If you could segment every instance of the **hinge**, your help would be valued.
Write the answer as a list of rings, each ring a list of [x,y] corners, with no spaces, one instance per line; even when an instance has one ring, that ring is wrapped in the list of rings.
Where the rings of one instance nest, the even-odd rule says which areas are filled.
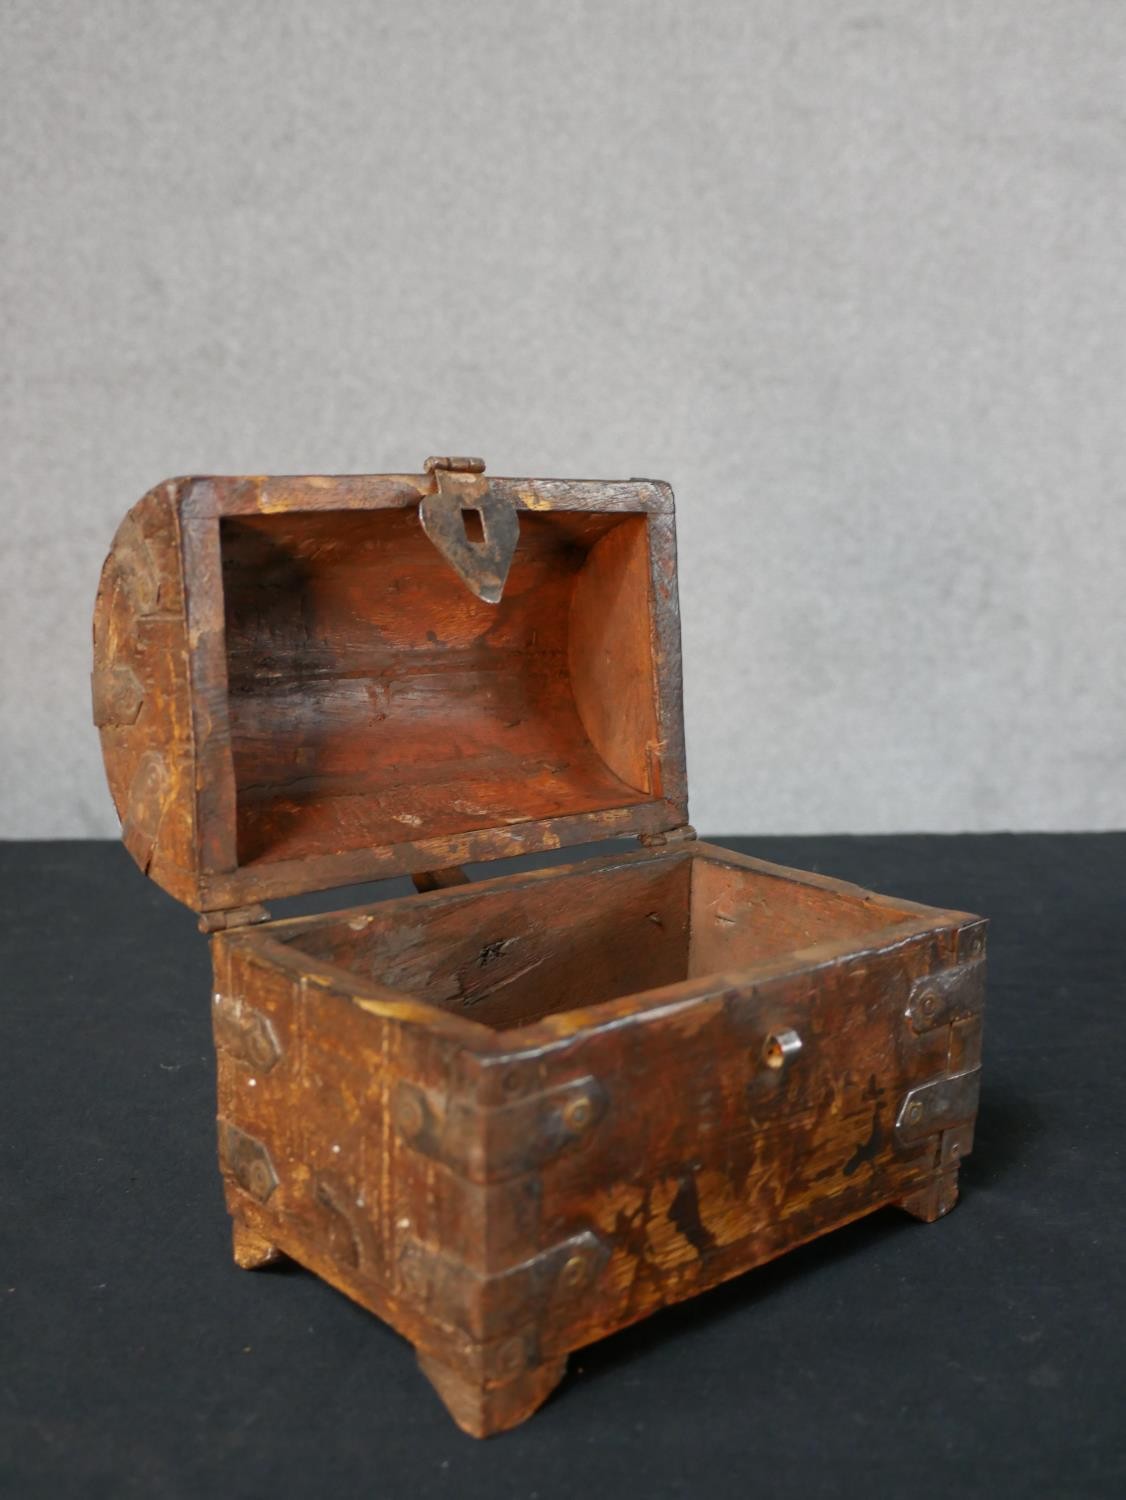
[[[233,929],[265,922],[270,919],[270,913],[263,904],[251,904],[253,905],[200,912],[197,929],[206,934]]]
[[[459,865],[444,868],[414,872],[410,877],[417,891],[424,892],[455,887],[471,883],[470,878]]]
[[[697,838],[697,831],[689,824],[684,824],[672,829],[658,832],[643,833],[638,836],[639,843],[646,848],[662,848],[671,845],[693,841]]]
[[[493,490],[484,476],[485,460],[468,457],[433,457],[426,459],[425,471],[433,476],[436,490],[419,501],[419,519],[426,535],[474,595],[489,604],[499,604],[519,536],[519,523],[514,503]],[[465,523],[465,512],[475,512],[479,515],[483,540],[470,540]]]
[[[439,471],[455,473],[480,474],[484,473],[486,466],[485,460],[477,457],[461,456],[431,456],[425,462],[423,471],[433,474]]]

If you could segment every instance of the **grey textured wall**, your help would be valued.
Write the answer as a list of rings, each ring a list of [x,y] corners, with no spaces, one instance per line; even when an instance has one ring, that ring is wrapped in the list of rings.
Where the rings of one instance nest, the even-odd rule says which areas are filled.
[[[1126,443],[1126,5],[1119,0],[655,0],[239,3],[235,0],[6,0],[2,3],[4,544],[0,548],[0,646],[3,652],[0,834],[49,836],[116,833],[88,708],[89,615],[99,565],[119,516],[152,482],[176,472],[371,471],[416,467],[429,451],[481,451],[495,473],[668,477],[678,489],[693,819],[710,831],[1067,828],[1126,824]]]

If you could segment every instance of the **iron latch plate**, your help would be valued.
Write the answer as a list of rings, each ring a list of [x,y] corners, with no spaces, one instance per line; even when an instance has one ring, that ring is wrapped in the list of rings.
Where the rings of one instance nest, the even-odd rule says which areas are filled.
[[[518,540],[519,522],[514,504],[494,491],[484,476],[485,461],[475,458],[432,457],[426,460],[425,469],[434,476],[436,489],[419,502],[419,519],[426,535],[474,595],[490,605],[500,602]],[[483,541],[470,541],[463,512],[474,511],[480,516]]]

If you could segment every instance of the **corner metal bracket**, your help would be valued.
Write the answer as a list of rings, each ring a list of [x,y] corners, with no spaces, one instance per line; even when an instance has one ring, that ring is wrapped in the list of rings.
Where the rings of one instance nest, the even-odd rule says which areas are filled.
[[[896,1118],[895,1131],[897,1140],[902,1144],[914,1143],[926,1137],[972,1120],[977,1112],[980,1088],[980,1068],[976,1067],[961,1073],[941,1076],[911,1089],[903,1098]]]
[[[393,1101],[393,1119],[400,1137],[413,1149],[442,1163],[454,1173],[474,1183],[485,1185],[523,1176],[575,1146],[600,1120],[608,1106],[605,1091],[593,1076],[585,1076],[500,1107],[482,1107],[467,1101],[442,1102],[405,1080],[398,1084]]]
[[[219,1120],[219,1152],[221,1164],[237,1185],[260,1203],[266,1203],[278,1185],[278,1178],[269,1153],[264,1144],[228,1122]]]
[[[434,477],[436,490],[420,500],[419,518],[425,534],[474,595],[490,605],[500,601],[519,536],[519,523],[514,503],[496,493],[484,477],[485,460],[465,457],[433,457],[426,459],[425,470]],[[464,512],[476,511],[480,518],[483,541],[471,541],[466,529]]]
[[[264,1074],[274,1067],[282,1055],[282,1049],[272,1022],[265,1014],[256,1010],[237,997],[229,997],[216,993],[213,1013],[213,1023],[216,1046],[236,1060],[249,1066]]]
[[[979,957],[956,965],[936,974],[921,975],[912,985],[905,1014],[913,1029],[918,1033],[981,1014],[984,1006],[985,960]]]
[[[398,1276],[401,1289],[412,1301],[425,1305],[431,1315],[478,1340],[533,1324],[541,1337],[551,1324],[565,1324],[589,1306],[610,1255],[609,1247],[592,1231],[586,1229],[518,1264],[488,1273],[472,1269],[461,1260],[411,1238],[404,1243],[398,1258]]]
[[[92,687],[94,722],[97,728],[126,727],[136,722],[144,702],[144,687],[131,667],[127,663],[102,664],[92,675]]]

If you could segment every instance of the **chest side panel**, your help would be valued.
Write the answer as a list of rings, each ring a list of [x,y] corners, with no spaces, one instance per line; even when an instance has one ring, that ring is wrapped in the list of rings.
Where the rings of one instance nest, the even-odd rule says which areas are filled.
[[[651,1011],[601,1032],[579,1035],[546,1064],[549,1074],[584,1075],[599,1107],[583,1143],[542,1167],[542,1229],[547,1241],[589,1231],[606,1253],[605,1268],[558,1338],[573,1348],[670,1302],[680,1300],[886,1203],[901,1203],[923,1217],[935,1217],[953,1202],[957,1162],[971,1146],[980,1046],[984,923],[901,938],[886,947],[785,972],[699,1000]]]
[[[140,868],[185,903],[196,906],[198,883],[195,831],[194,738],[187,666],[188,646],[175,485],[152,491],[133,507],[119,529],[101,575],[94,616],[93,711],[100,736],[109,787],[122,824],[124,844]]]
[[[222,934],[213,939],[213,1017],[218,1073],[218,1145],[229,1211],[239,1223],[392,1324],[418,1347],[440,1353],[492,1345],[518,1315],[512,1287],[498,1286],[491,1274],[497,1264],[519,1264],[535,1249],[538,1203],[533,1182],[491,1183],[485,1164],[485,1125],[478,1101],[478,1067],[473,1055],[420,1017],[363,1009],[344,988],[251,938]]]

